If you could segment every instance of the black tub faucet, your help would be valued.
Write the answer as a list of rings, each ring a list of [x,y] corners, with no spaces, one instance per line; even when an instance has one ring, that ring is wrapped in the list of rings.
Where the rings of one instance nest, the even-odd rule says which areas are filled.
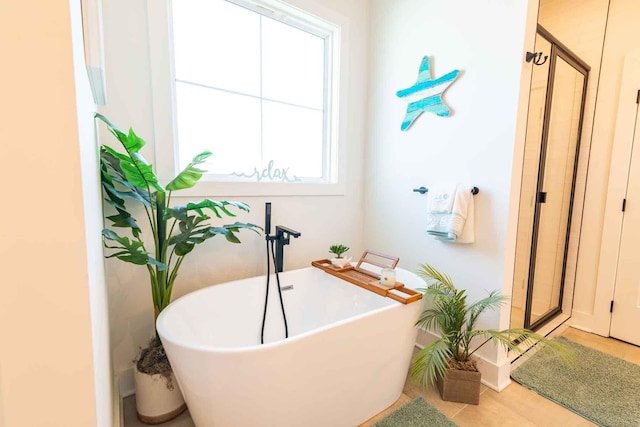
[[[275,237],[276,245],[276,251],[275,258],[276,268],[277,272],[283,272],[283,263],[284,255],[283,250],[284,246],[290,244],[290,237],[297,238],[301,236],[301,233],[286,227],[277,225],[276,228],[276,233]]]
[[[301,236],[301,233],[297,231],[284,226],[277,225],[275,228],[275,235],[270,235],[271,231],[271,203],[267,202],[265,205],[265,237],[267,241],[275,241],[276,244],[274,261],[276,265],[276,272],[283,272],[283,262],[284,254],[283,250],[284,246],[290,244],[290,237],[297,238]]]

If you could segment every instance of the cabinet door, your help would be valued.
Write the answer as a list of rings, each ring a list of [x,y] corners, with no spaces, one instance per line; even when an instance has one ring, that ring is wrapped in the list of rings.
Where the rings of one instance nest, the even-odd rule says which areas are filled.
[[[620,246],[615,286],[614,299],[610,330],[611,336],[640,346],[640,208],[640,115],[636,114],[636,118],[632,153],[627,185],[625,210],[623,218]]]

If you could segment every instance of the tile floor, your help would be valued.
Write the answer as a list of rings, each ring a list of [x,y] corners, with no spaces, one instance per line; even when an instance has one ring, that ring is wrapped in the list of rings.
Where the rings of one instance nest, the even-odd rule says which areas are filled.
[[[513,382],[502,392],[498,393],[483,386],[479,406],[442,401],[435,389],[425,390],[407,380],[402,396],[389,408],[364,423],[359,427],[368,427],[391,412],[420,395],[460,426],[498,426],[503,427],[508,426],[583,427],[596,425],[566,409]],[[574,341],[640,365],[640,348],[614,339],[602,337],[571,328],[567,328],[560,334]],[[144,425],[137,420],[135,412],[135,395],[124,399],[124,427],[140,427]],[[195,427],[187,411],[176,419],[161,425],[165,427]]]

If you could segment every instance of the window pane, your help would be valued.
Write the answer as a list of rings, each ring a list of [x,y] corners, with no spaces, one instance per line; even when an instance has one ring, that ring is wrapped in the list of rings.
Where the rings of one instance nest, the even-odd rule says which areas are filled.
[[[173,16],[175,71],[177,79],[258,96],[260,91],[260,16],[254,12],[222,0],[175,0],[173,4]]]
[[[323,142],[323,115],[321,111],[314,110],[268,101],[263,101],[263,133],[264,163],[266,168],[270,160],[274,160],[274,167],[284,169],[289,168],[287,175],[291,178],[295,175],[300,178],[322,178]]]
[[[263,79],[263,97],[280,101],[319,109],[323,109],[324,67],[324,39],[280,22],[267,18],[262,18],[262,31],[263,43],[262,47],[263,63],[262,67]]]
[[[176,99],[177,151],[179,168],[183,168],[198,153],[206,149],[214,153],[207,166],[211,180],[287,181],[302,180],[323,181],[330,169],[328,152],[329,142],[325,140],[325,76],[325,39],[321,37],[223,0],[173,0],[173,26]],[[328,28],[318,27],[318,31],[325,32]]]
[[[209,89],[182,83],[176,83],[179,159],[180,169],[184,168],[195,155],[206,149],[213,151],[213,156],[208,160],[207,170],[213,174],[229,174],[233,172],[251,173],[256,165],[260,165],[260,99],[230,93],[213,89]]]

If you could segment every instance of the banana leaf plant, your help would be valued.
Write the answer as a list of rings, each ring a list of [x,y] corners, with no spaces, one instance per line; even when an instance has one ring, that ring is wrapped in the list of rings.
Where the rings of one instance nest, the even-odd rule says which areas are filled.
[[[430,302],[430,307],[424,309],[415,325],[437,333],[440,337],[423,348],[414,358],[411,368],[411,377],[426,386],[431,386],[440,378],[445,378],[448,369],[475,370],[475,363],[471,357],[474,353],[489,342],[496,343],[519,355],[530,355],[527,350],[537,344],[542,343],[545,350],[553,351],[567,363],[572,364],[572,354],[565,346],[525,328],[512,328],[503,330],[489,329],[477,329],[476,324],[484,311],[498,309],[510,299],[496,291],[491,291],[489,295],[471,304],[467,303],[467,296],[465,290],[459,290],[454,286],[450,277],[439,272],[428,264],[421,264],[421,268],[417,273],[427,281],[427,287],[419,290],[424,292],[424,298]]]
[[[101,182],[106,202],[114,208],[116,213],[106,217],[112,227],[101,230],[104,244],[111,252],[106,257],[146,267],[149,274],[155,317],[170,303],[174,285],[184,258],[198,245],[215,236],[222,235],[231,243],[241,243],[236,234],[244,228],[259,233],[260,227],[250,223],[235,222],[231,224],[214,226],[208,223],[211,214],[219,219],[236,216],[229,208],[249,212],[249,206],[241,202],[204,200],[176,206],[170,204],[173,192],[194,187],[206,171],[199,167],[213,154],[207,150],[199,154],[172,180],[165,186],[161,185],[151,165],[139,153],[146,142],[131,129],[126,134],[120,130],[103,115],[96,113],[95,117],[104,123],[110,132],[122,145],[124,152],[120,152],[109,146],[101,145],[100,153]],[[139,225],[130,208],[131,203],[141,205],[144,210],[142,216],[148,222],[149,230],[143,230]],[[156,333],[156,346],[161,344]]]

